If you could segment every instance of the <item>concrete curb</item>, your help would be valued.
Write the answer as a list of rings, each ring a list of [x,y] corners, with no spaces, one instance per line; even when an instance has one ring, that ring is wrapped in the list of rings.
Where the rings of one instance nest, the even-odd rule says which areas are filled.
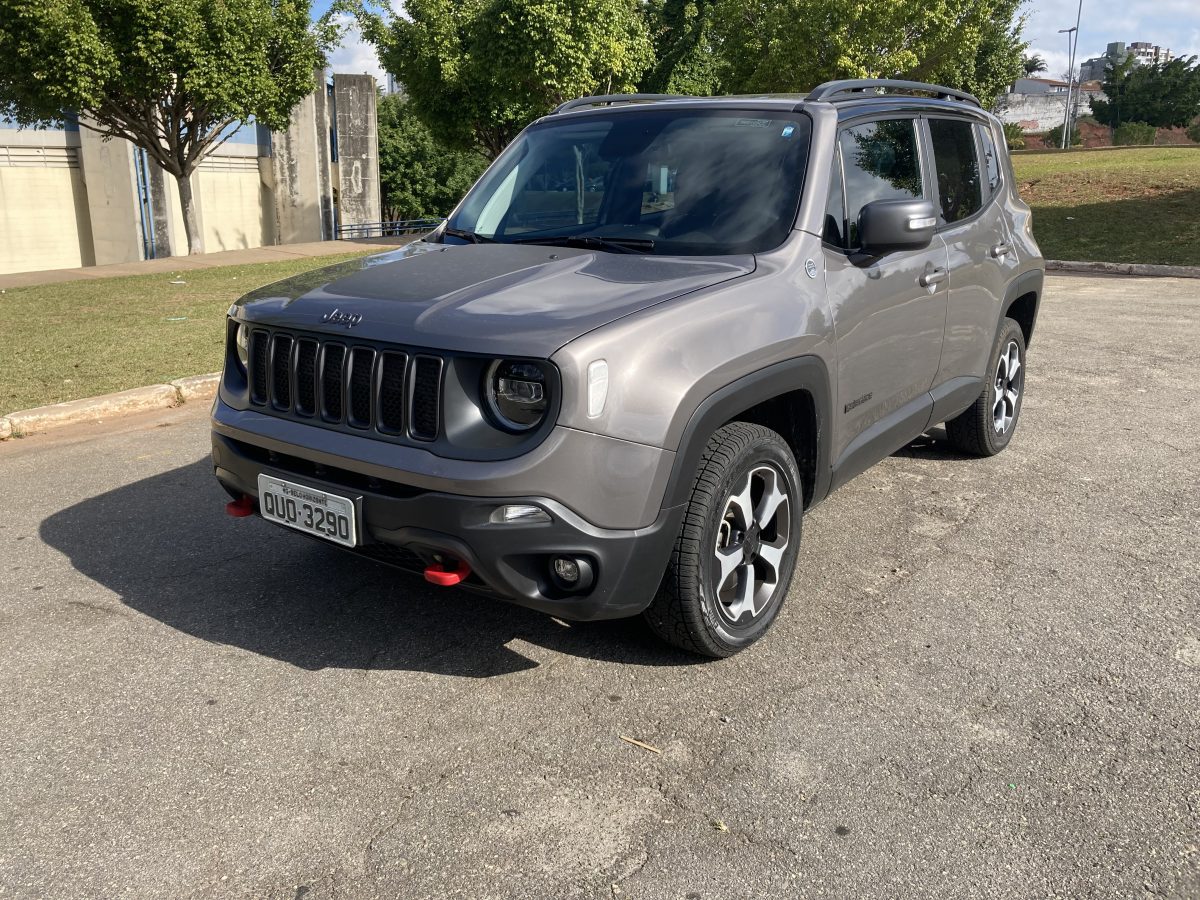
[[[106,395],[14,412],[0,419],[0,440],[47,431],[70,425],[101,421],[107,418],[156,409],[170,408],[191,400],[207,399],[215,395],[219,379],[219,372],[176,380],[168,384],[158,384]]]
[[[1200,266],[1175,266],[1151,264],[1131,264],[1102,262],[1046,260],[1046,270],[1073,273],[1123,275],[1128,276],[1200,278]]]

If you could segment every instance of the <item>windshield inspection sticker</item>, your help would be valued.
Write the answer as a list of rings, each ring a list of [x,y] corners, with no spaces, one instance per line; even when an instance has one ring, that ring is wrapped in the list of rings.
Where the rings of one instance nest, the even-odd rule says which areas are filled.
[[[785,138],[789,138],[793,134],[795,130],[795,126],[789,124],[783,129],[781,137]]]

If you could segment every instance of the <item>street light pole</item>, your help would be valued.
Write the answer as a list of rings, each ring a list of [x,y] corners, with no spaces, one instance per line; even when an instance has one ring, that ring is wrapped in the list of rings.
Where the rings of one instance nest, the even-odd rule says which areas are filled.
[[[1081,20],[1082,6],[1083,0],[1079,0],[1076,24],[1073,28],[1060,30],[1059,33],[1068,33],[1069,55],[1067,104],[1065,113],[1061,149],[1067,149],[1070,145],[1072,122],[1072,98],[1074,82],[1074,63],[1079,27]]]

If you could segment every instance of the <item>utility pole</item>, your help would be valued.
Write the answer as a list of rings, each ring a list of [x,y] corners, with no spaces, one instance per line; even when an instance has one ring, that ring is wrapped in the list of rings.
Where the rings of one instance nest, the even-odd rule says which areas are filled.
[[[1072,97],[1074,82],[1074,61],[1082,9],[1083,0],[1079,0],[1076,24],[1073,28],[1059,30],[1059,33],[1067,33],[1069,49],[1068,84],[1067,99],[1062,139],[1061,149],[1067,149],[1070,145],[1072,122]]]

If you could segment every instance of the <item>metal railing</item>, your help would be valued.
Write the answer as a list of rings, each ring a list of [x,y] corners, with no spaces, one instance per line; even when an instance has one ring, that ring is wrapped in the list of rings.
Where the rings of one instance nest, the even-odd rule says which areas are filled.
[[[429,231],[440,225],[445,220],[440,218],[420,219],[339,225],[335,228],[335,238],[340,239],[365,238],[399,236]]]

